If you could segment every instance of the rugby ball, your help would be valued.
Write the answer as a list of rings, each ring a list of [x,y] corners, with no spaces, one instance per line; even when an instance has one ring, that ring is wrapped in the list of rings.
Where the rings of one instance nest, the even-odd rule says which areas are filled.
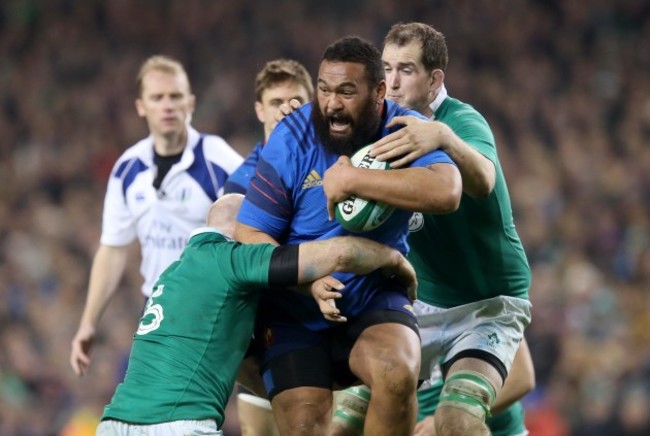
[[[345,230],[357,233],[366,232],[375,229],[384,223],[392,214],[395,209],[394,207],[384,203],[364,199],[357,196],[352,196],[336,204],[335,217]],[[382,162],[373,157],[368,154],[371,145],[367,145],[358,150],[351,158],[352,165],[359,168],[363,168],[375,170],[387,170],[391,167],[388,162]]]

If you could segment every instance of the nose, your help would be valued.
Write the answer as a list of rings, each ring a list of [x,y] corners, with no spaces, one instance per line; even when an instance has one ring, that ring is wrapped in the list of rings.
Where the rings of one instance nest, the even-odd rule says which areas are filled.
[[[336,112],[342,109],[343,105],[340,98],[337,93],[333,93],[328,97],[326,109],[328,113]]]
[[[167,96],[163,98],[163,105],[164,109],[169,110],[174,109],[176,104],[176,103],[175,99],[169,96]]]
[[[398,89],[400,85],[399,76],[396,72],[392,71],[388,73],[386,73],[386,82],[388,86],[392,89]]]

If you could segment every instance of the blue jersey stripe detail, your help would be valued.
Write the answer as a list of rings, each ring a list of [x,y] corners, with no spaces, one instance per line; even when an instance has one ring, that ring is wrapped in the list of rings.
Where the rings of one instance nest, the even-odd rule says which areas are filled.
[[[292,208],[290,200],[286,194],[283,181],[274,168],[265,161],[264,158],[260,158],[254,178],[250,181],[250,187],[247,193],[247,198],[255,205],[263,210],[273,211],[282,217],[291,218]]]
[[[313,103],[309,103],[302,106],[300,109],[295,111],[285,118],[289,131],[296,140],[299,147],[304,151],[309,147],[313,141],[308,138],[308,134],[310,129],[310,115],[313,108]]]
[[[115,172],[115,178],[122,178],[122,190],[125,201],[126,199],[126,191],[134,181],[139,173],[146,171],[149,167],[143,162],[139,158],[135,158],[124,162],[119,166]]]
[[[240,193],[245,194],[250,184],[250,181],[254,174],[263,146],[263,142],[258,142],[242,164],[228,177],[224,186],[224,193]]]
[[[215,168],[220,170],[224,173],[226,172],[222,169],[214,164],[208,162],[205,158],[203,147],[203,137],[202,135],[198,143],[194,150],[194,161],[187,171],[188,174],[198,183],[209,198],[213,201],[217,199],[217,193],[220,185],[218,183],[219,177],[216,172]],[[223,179],[225,181],[227,174]]]

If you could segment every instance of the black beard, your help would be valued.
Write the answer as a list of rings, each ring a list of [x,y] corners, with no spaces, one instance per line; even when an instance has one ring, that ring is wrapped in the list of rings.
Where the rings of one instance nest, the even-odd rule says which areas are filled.
[[[375,103],[371,99],[363,106],[358,119],[361,120],[358,124],[351,124],[352,128],[352,133],[345,137],[335,137],[331,135],[329,130],[331,117],[325,117],[320,110],[317,99],[315,97],[312,107],[311,117],[317,137],[325,150],[333,154],[349,156],[362,147],[372,142],[376,134],[381,121],[381,112],[376,109]],[[348,118],[344,114],[341,118]]]

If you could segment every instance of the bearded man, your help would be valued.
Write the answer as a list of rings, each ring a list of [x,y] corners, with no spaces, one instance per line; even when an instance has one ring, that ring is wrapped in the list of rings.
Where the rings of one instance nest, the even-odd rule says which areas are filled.
[[[424,119],[423,115],[385,100],[386,85],[380,52],[370,43],[358,37],[344,37],[325,49],[319,68],[314,101],[293,112],[277,125],[263,151],[238,218],[235,239],[247,243],[291,244],[349,234],[332,217],[333,205],[351,195],[390,204],[398,208],[384,224],[363,235],[407,254],[408,220],[414,211],[441,214],[455,211],[460,201],[462,186],[460,172],[447,154],[439,150],[423,155],[405,168],[388,171],[380,171],[353,167],[349,158],[356,150],[396,130],[387,126],[395,116],[410,115]],[[327,435],[331,415],[332,389],[364,383],[373,391],[365,422],[365,433],[375,435],[407,435],[412,433],[416,416],[416,388],[420,363],[420,342],[416,318],[403,285],[381,274],[338,274],[334,276],[346,285],[343,297],[338,302],[340,318],[324,319],[313,299],[285,291],[276,292],[260,304],[256,337],[261,343],[261,372],[280,432],[284,435]]]

